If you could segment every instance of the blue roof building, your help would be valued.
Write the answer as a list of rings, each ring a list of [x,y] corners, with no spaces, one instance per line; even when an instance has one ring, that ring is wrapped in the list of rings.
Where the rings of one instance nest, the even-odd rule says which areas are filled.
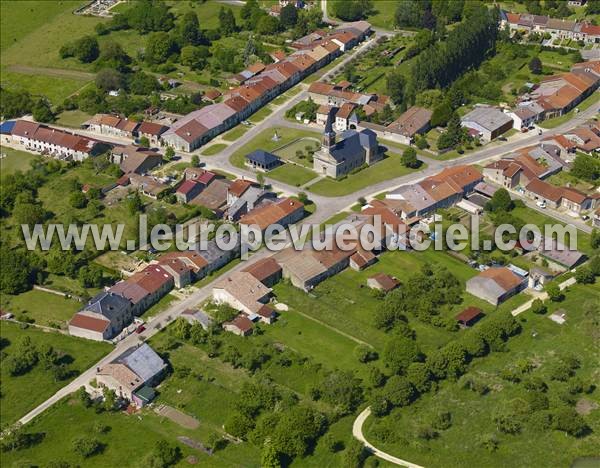
[[[271,153],[261,150],[256,150],[246,155],[246,164],[257,170],[269,171],[275,168],[281,164],[281,161],[279,157]]]
[[[1,123],[0,124],[0,134],[5,135],[11,135],[16,122],[17,121],[6,121]]]

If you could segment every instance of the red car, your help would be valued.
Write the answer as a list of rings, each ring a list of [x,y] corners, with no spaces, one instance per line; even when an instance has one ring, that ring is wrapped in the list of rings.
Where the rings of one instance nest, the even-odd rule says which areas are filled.
[[[135,332],[139,334],[141,333],[145,330],[145,326],[143,324],[139,326],[138,326],[135,331]]]

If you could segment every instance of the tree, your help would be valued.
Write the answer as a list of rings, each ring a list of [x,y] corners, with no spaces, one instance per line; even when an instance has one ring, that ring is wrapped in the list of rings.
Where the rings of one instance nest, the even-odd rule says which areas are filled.
[[[200,28],[197,14],[193,11],[187,11],[184,15],[179,26],[179,39],[181,45],[190,45],[195,46],[200,44],[204,40],[202,32]]]
[[[419,393],[424,393],[428,391],[431,387],[433,380],[433,376],[425,363],[415,362],[409,365],[406,372],[406,376],[410,382],[415,388]]]
[[[595,276],[591,269],[587,266],[582,266],[577,269],[575,273],[575,277],[578,283],[583,284],[593,284],[595,280]]]
[[[151,468],[166,468],[176,464],[181,457],[181,450],[176,445],[170,444],[164,440],[159,440],[156,444],[146,460],[145,465]]]
[[[103,68],[112,69],[124,73],[129,71],[129,64],[131,63],[131,59],[119,43],[112,40],[101,43],[99,56],[95,64],[95,68]]]
[[[78,455],[84,458],[88,458],[102,451],[103,445],[96,439],[90,437],[82,436],[74,439],[72,442],[73,451]]]
[[[85,36],[73,43],[73,55],[80,61],[84,63],[90,63],[97,59],[99,55],[99,46],[97,41],[95,37],[91,36]]]
[[[341,371],[335,371],[328,374],[320,384],[320,388],[321,398],[335,407],[342,414],[346,414],[351,412],[361,403],[363,396],[363,391],[360,379],[356,378],[351,372]]]
[[[571,171],[572,174],[577,177],[590,182],[594,182],[600,178],[600,159],[582,153],[578,153],[573,164]]]
[[[581,416],[571,407],[564,407],[555,411],[553,419],[555,429],[566,432],[568,434],[574,437],[583,437],[589,430],[589,428]]]
[[[331,10],[335,16],[345,21],[356,21],[367,17],[373,9],[373,4],[371,0],[331,0]]]
[[[28,91],[10,91],[0,86],[0,114],[5,118],[12,118],[21,116],[30,113],[34,103]]]
[[[595,228],[594,227],[591,234],[591,238],[590,242],[593,249],[597,249],[600,248],[600,230]]]
[[[415,169],[421,166],[421,161],[417,158],[417,154],[415,149],[411,147],[407,147],[409,148],[405,149],[402,155],[402,164],[406,167]]]
[[[532,58],[528,64],[529,70],[534,74],[538,75],[542,73],[542,63],[539,57],[536,56]]]
[[[92,404],[92,400],[85,387],[86,386],[81,386],[76,392],[77,397],[82,404],[85,408],[89,408]]]
[[[160,85],[157,79],[152,75],[145,73],[142,71],[138,71],[131,75],[129,81],[129,88],[132,94],[143,95],[149,95],[156,91],[160,90]]]
[[[175,152],[173,148],[174,147],[168,146],[165,151],[164,156],[165,160],[167,161],[171,161],[175,155]]]
[[[411,382],[407,378],[395,375],[389,378],[384,387],[382,395],[394,406],[407,406],[413,401],[416,395],[415,389]]]
[[[0,248],[0,257],[2,260],[2,268],[0,268],[0,291],[7,294],[16,294],[27,291],[33,283],[34,272],[30,262],[31,256],[24,253],[20,250],[14,249],[3,244]]]
[[[102,269],[94,265],[84,266],[78,270],[78,278],[82,286],[86,288],[101,288],[104,282],[103,279],[103,273]]]
[[[433,110],[431,118],[431,126],[434,127],[442,126],[446,126],[448,122],[452,115],[453,111],[451,104],[448,100],[444,100],[444,101],[437,105]]]
[[[533,313],[541,315],[546,313],[547,312],[547,308],[541,299],[537,299],[533,301],[531,308],[531,310]]]
[[[439,149],[443,149],[452,148],[456,146],[464,140],[466,134],[464,129],[460,126],[460,119],[456,113],[453,113],[449,119],[447,128],[446,132],[441,135],[438,139],[437,145]]]
[[[150,147],[150,142],[148,138],[144,136],[143,136],[139,138],[139,145],[142,147],[146,148]]]
[[[256,32],[259,34],[268,35],[272,35],[277,33],[280,28],[280,24],[279,20],[275,17],[268,15],[261,17],[256,27]]]
[[[138,192],[136,192],[127,199],[127,209],[130,216],[133,216],[143,211],[144,204]]]
[[[378,357],[377,352],[370,347],[366,345],[360,345],[355,348],[355,354],[358,361],[362,363],[365,363],[376,360]]]
[[[122,74],[116,70],[107,68],[99,71],[96,76],[95,82],[97,87],[105,92],[113,90],[118,90],[124,87],[124,78]]]
[[[386,87],[387,93],[396,105],[400,105],[404,103],[405,97],[406,80],[402,72],[398,69],[394,69],[386,75]]]
[[[507,212],[511,211],[514,207],[514,203],[510,196],[509,192],[504,188],[500,188],[495,192],[490,201],[486,203],[485,208],[487,211],[494,212]]]
[[[31,228],[37,224],[42,224],[48,214],[40,204],[30,202],[17,200],[13,210],[13,216],[19,225],[27,225]]]
[[[548,295],[548,296],[552,301],[557,302],[561,301],[564,297],[563,293],[562,293],[558,284],[554,282],[551,282],[545,286],[545,290]]]
[[[146,34],[153,31],[168,31],[172,29],[174,25],[174,16],[169,10],[168,6],[165,1],[147,0],[141,0],[143,1],[133,2],[133,6],[125,13],[127,25],[142,34]]]
[[[298,405],[295,405],[288,409],[281,412],[281,415],[271,435],[271,441],[275,450],[285,456],[292,458],[304,456],[315,441],[323,432],[326,427],[326,419],[322,414],[310,408]]]
[[[349,468],[359,468],[363,466],[364,462],[368,455],[362,442],[354,438],[353,437],[348,444],[343,454],[343,466]]]
[[[395,374],[403,373],[410,364],[421,359],[421,354],[415,341],[404,337],[394,337],[386,343],[383,354],[383,360],[386,366]]]
[[[251,431],[254,426],[254,421],[246,415],[239,412],[232,412],[228,417],[225,422],[224,427],[227,432],[235,437],[245,439],[247,434]]]
[[[200,160],[198,155],[193,155],[191,159],[191,166],[194,167],[198,167],[200,163]]]
[[[207,60],[210,55],[208,48],[205,46],[193,46],[189,45],[182,48],[180,54],[180,60],[182,64],[188,66],[193,69],[200,69],[206,66]]]
[[[293,28],[296,24],[298,20],[298,11],[293,3],[289,3],[281,9],[280,16],[280,21],[282,26],[286,29]]]
[[[219,22],[219,27],[221,34],[225,36],[232,35],[237,29],[235,18],[233,11],[229,8],[221,7],[218,14]]]
[[[270,442],[265,442],[261,451],[261,468],[277,468],[281,467],[281,462],[279,453],[278,453]]]
[[[146,42],[145,59],[148,63],[157,65],[165,63],[172,54],[176,52],[176,45],[172,38],[165,32],[156,32],[149,35]]]
[[[46,123],[55,121],[55,116],[51,108],[50,103],[46,99],[42,98],[37,101],[34,105],[32,109],[32,115],[36,121]]]

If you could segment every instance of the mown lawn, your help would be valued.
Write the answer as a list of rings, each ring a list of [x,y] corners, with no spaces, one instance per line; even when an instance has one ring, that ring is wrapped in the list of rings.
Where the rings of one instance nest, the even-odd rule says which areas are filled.
[[[232,142],[236,140],[246,133],[248,131],[248,127],[247,127],[240,124],[239,125],[222,135],[221,138],[226,141]]]
[[[205,148],[201,153],[204,156],[209,156],[214,155],[220,152],[226,148],[227,148],[227,145],[222,143],[217,143],[219,144],[214,144]]]
[[[385,159],[346,177],[342,179],[336,180],[329,178],[322,179],[309,187],[308,190],[319,195],[332,196],[340,196],[349,194],[374,184],[387,180],[403,176],[411,173],[415,171],[402,165],[401,160],[401,155],[394,153],[389,153]],[[423,163],[418,170],[420,171],[426,169],[427,165]]]
[[[60,104],[68,97],[72,95],[87,85],[92,82],[87,79],[79,79],[72,76],[53,76],[44,74],[35,69],[28,73],[13,72],[3,69],[1,75],[1,81],[3,86],[14,91],[27,91],[35,96],[44,96],[54,104]]]
[[[3,309],[8,311],[14,314],[16,319],[21,321],[32,320],[35,324],[47,326],[54,326],[58,325],[62,328],[66,328],[66,322],[84,305],[78,301],[54,294],[37,290],[33,290],[17,295],[2,295],[1,300]]]
[[[519,383],[513,383],[501,378],[499,373],[521,361],[531,362],[535,368],[529,375],[541,378],[550,388],[544,393],[549,399],[551,408],[561,407],[560,394],[565,391],[566,383],[550,380],[548,372],[558,356],[570,353],[580,359],[581,367],[575,375],[587,383],[597,381],[598,346],[598,327],[594,317],[583,310],[593,301],[600,305],[600,283],[590,286],[577,285],[570,288],[563,303],[549,303],[550,312],[545,315],[535,315],[528,311],[519,316],[522,332],[508,341],[505,352],[496,352],[473,362],[467,375],[484,382],[491,390],[483,396],[463,388],[461,382],[443,381],[437,393],[425,395],[411,406],[394,411],[391,416],[380,420],[372,416],[366,421],[365,437],[382,450],[424,466],[464,466],[495,467],[511,465],[526,466],[569,466],[579,457],[596,455],[600,442],[600,410],[595,409],[583,417],[592,431],[583,438],[575,438],[555,430],[541,430],[531,426],[525,400],[529,392]],[[434,414],[441,411],[451,412],[452,425],[448,430],[439,431],[438,437],[428,441],[416,436],[417,428],[428,424]],[[498,430],[493,420],[494,414],[512,412],[524,423],[521,432],[513,435],[504,434]],[[548,319],[548,314],[560,308],[567,312],[567,322],[561,326]],[[584,399],[600,405],[600,394],[597,388],[590,394],[573,394],[574,401]],[[491,451],[482,446],[482,439],[493,435],[498,441],[498,449]],[[385,424],[396,431],[385,440],[379,437]]]
[[[0,153],[2,156],[0,159],[0,173],[2,176],[19,171],[25,172],[31,168],[30,163],[40,157],[36,155],[28,152],[18,150],[8,147],[0,146]]]
[[[23,416],[29,411],[44,401],[71,380],[82,371],[86,370],[110,351],[112,347],[108,344],[67,336],[57,332],[45,332],[33,327],[23,329],[17,324],[1,321],[0,326],[0,336],[2,340],[2,352],[6,353],[0,364],[2,380],[1,379],[2,404],[0,404],[0,415],[3,425],[11,423]],[[21,339],[27,335],[31,341],[38,349],[47,346],[52,346],[55,350],[63,355],[62,360],[72,372],[72,376],[66,380],[56,382],[50,370],[45,369],[41,364],[37,364],[33,369],[23,375],[17,376],[10,375],[8,368],[10,357],[16,353]]]
[[[296,165],[290,164],[284,164],[269,172],[267,176],[284,183],[298,187],[303,185],[315,178],[316,174],[310,169]]]
[[[58,115],[56,123],[59,125],[69,127],[76,128],[80,128],[83,123],[88,120],[92,117],[91,115],[86,113],[79,110],[75,110],[71,111],[65,111]]]

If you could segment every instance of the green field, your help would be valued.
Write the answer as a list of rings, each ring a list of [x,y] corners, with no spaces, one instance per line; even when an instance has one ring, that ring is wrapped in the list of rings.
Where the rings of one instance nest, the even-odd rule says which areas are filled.
[[[83,123],[91,118],[92,116],[83,112],[79,110],[74,110],[72,111],[65,111],[58,115],[56,123],[59,125],[69,127],[76,128],[80,128]]]
[[[240,124],[234,128],[221,136],[222,139],[229,142],[232,142],[236,140],[246,133],[248,131],[248,127],[247,127]]]
[[[22,321],[26,321],[33,320],[33,323],[46,326],[59,326],[66,329],[66,323],[73,315],[77,311],[82,307],[82,303],[75,300],[66,298],[55,294],[37,290],[32,290],[15,296],[9,295],[2,295],[1,300],[2,308],[14,314],[16,319]]]
[[[2,339],[2,345],[3,359],[0,365],[2,378],[1,382],[2,402],[0,406],[0,415],[3,424],[12,423],[49,397],[66,384],[79,373],[85,370],[100,359],[113,348],[108,344],[85,340],[64,335],[57,332],[45,332],[31,327],[24,329],[13,323],[1,322],[0,327],[0,335]],[[17,376],[10,375],[8,371],[9,359],[18,348],[21,338],[28,336],[38,349],[46,345],[52,346],[56,351],[63,354],[62,361],[72,373],[72,376],[62,381],[56,381],[51,372],[38,363],[33,369],[23,375]]]
[[[402,166],[401,157],[398,153],[389,153],[385,159],[365,168],[342,179],[336,180],[329,178],[322,179],[309,187],[308,190],[320,195],[331,196],[343,196],[377,183],[406,175],[416,171]],[[420,171],[426,169],[427,165],[423,164],[418,170]]]
[[[284,164],[269,172],[267,176],[284,183],[298,187],[303,185],[312,180],[316,177],[315,173],[310,169],[296,165],[290,164]]]
[[[215,155],[216,154],[227,148],[227,145],[222,143],[218,143],[207,147],[201,152],[202,155],[207,156]]]
[[[4,175],[13,173],[18,170],[24,172],[30,169],[30,163],[35,160],[39,159],[39,156],[28,152],[18,150],[8,147],[0,146],[0,153],[2,157],[0,160],[0,174]]]
[[[585,304],[600,303],[600,283],[592,286],[573,286],[562,303],[549,303],[550,313],[562,307],[567,313],[567,322],[561,326],[548,319],[547,315],[537,315],[527,312],[519,316],[523,332],[508,341],[506,352],[493,353],[482,359],[474,361],[467,375],[457,383],[449,381],[442,382],[438,393],[425,395],[411,406],[393,411],[391,416],[381,419],[370,417],[367,421],[365,435],[368,440],[382,450],[423,466],[438,466],[443,459],[443,466],[465,466],[492,467],[513,465],[524,466],[570,466],[577,457],[597,455],[600,444],[600,410],[595,409],[583,417],[592,431],[584,437],[575,438],[555,430],[543,430],[533,426],[531,412],[527,412],[527,391],[522,384],[510,382],[500,377],[500,371],[526,361],[533,365],[532,376],[541,378],[549,387],[545,394],[549,399],[551,408],[563,406],[560,396],[568,384],[548,378],[549,370],[558,357],[571,352],[581,361],[581,367],[575,374],[584,381],[593,382],[597,380],[598,346],[598,324],[593,315],[584,311]],[[440,431],[438,437],[428,441],[417,436],[417,428],[427,425],[433,414],[440,411],[451,412],[452,425],[449,429]],[[513,435],[505,434],[498,430],[492,418],[497,412],[512,413],[522,426],[521,432]],[[486,383],[491,390],[483,396],[462,387],[465,378],[476,378]],[[573,394],[574,401],[586,400],[599,407],[600,395],[597,388],[590,394]],[[498,450],[489,450],[482,446],[482,439],[493,436],[498,440]],[[393,434],[385,428],[397,428]]]

